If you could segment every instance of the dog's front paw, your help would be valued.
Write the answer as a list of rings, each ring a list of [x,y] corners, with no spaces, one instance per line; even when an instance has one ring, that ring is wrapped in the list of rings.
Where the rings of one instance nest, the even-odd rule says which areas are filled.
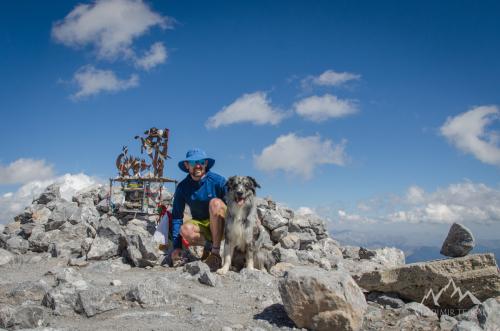
[[[224,275],[228,272],[229,268],[228,268],[223,267],[219,269],[215,272],[220,275]]]

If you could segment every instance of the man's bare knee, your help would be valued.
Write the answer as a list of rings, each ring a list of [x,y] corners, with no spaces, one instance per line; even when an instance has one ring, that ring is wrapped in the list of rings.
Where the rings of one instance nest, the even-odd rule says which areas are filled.
[[[225,216],[226,206],[224,202],[220,199],[218,198],[214,198],[210,200],[209,205],[210,214],[216,216],[218,216],[224,218]]]
[[[186,223],[182,225],[180,230],[181,236],[189,242],[190,242],[195,239],[197,234],[195,230],[195,226],[193,224],[189,223]]]

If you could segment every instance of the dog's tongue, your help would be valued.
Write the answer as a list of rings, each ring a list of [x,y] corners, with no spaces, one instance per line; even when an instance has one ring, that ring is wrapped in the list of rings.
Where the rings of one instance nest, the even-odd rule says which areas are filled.
[[[240,205],[240,206],[244,204],[244,198],[239,198],[237,199],[236,200],[237,204]]]

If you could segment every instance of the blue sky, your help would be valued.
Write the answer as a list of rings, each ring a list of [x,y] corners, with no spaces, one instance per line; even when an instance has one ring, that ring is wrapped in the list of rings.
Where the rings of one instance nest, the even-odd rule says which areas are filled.
[[[124,144],[137,154],[138,146],[132,137],[153,126],[171,129],[170,155],[165,174],[178,179],[184,177],[176,165],[190,146],[201,147],[217,160],[214,170],[226,176],[237,174],[253,175],[262,186],[261,193],[296,208],[306,206],[332,219],[334,229],[398,224],[407,229],[439,224],[446,228],[455,220],[469,225],[489,239],[498,239],[491,230],[500,228],[500,176],[499,118],[500,90],[500,5],[494,1],[355,1],[161,1],[103,0],[99,1],[3,2],[0,6],[0,129],[0,204],[11,210],[19,189],[37,181],[50,180],[66,174],[81,174],[103,180],[116,175],[114,160]]]

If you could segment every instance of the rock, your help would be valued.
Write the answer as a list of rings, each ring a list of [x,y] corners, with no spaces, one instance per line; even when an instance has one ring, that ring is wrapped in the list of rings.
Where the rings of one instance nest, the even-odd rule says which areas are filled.
[[[415,302],[412,302],[405,304],[403,308],[401,313],[404,315],[405,314],[414,314],[418,316],[425,317],[433,317],[437,318],[437,317],[436,313],[424,305],[420,303]]]
[[[4,249],[0,248],[0,266],[6,265],[6,264],[10,263],[13,259],[13,254],[8,251]]]
[[[52,211],[46,207],[42,205],[33,205],[32,208],[31,216],[29,220],[31,222],[38,224],[43,224],[47,223]],[[21,223],[23,223],[22,220]]]
[[[341,248],[342,254],[344,259],[359,259],[359,255],[360,247],[352,246],[344,246]]]
[[[280,215],[286,219],[290,220],[294,218],[294,214],[293,210],[290,209],[285,207],[280,206],[276,208],[278,209],[277,210]]]
[[[440,253],[443,255],[451,257],[462,257],[467,255],[475,246],[475,240],[472,233],[469,229],[462,225],[458,223],[453,223],[445,240],[443,243]]]
[[[113,280],[110,283],[110,285],[114,286],[118,286],[117,287],[122,285],[122,281],[117,279]]]
[[[295,232],[299,233],[303,231],[304,229],[309,228],[311,226],[308,218],[303,215],[297,215],[295,218],[290,221],[289,226],[289,231],[291,232]]]
[[[78,209],[69,217],[68,221],[72,224],[76,224],[81,223],[88,224],[97,229],[99,218],[99,213],[97,209],[92,205],[83,205],[78,207]]]
[[[358,254],[360,259],[370,259],[376,256],[376,252],[371,250],[369,250],[363,247],[360,247]]]
[[[0,306],[0,327],[4,328],[13,329],[21,329],[36,328],[44,326],[48,324],[48,316],[45,312],[41,307],[33,306],[30,305],[18,307],[13,307],[8,305]]]
[[[295,233],[299,236],[300,240],[300,249],[302,250],[309,249],[311,244],[315,243],[317,240],[316,235],[313,230],[309,229],[305,229],[301,232]]]
[[[500,295],[500,277],[495,259],[493,254],[474,254],[465,257],[410,264],[395,268],[368,272],[361,275],[357,281],[362,288],[369,291],[394,292],[404,299],[424,303],[429,306],[432,302],[431,290],[436,294],[443,289],[443,293],[438,300],[441,308],[471,308],[477,300],[483,300]],[[469,295],[460,300],[451,294],[458,286],[463,294],[469,291]]]
[[[42,300],[45,294],[49,289],[49,287],[45,281],[41,280],[37,281],[26,281],[17,284],[5,294],[9,301],[9,303],[19,305],[23,304],[24,305],[28,303],[39,304]]]
[[[87,260],[106,260],[121,254],[120,247],[114,242],[107,238],[100,237],[96,237],[93,241],[89,251],[87,253]]]
[[[485,330],[496,330],[500,329],[500,298],[492,298],[488,299],[479,305],[477,319],[478,317],[479,325]]]
[[[273,249],[272,254],[276,262],[286,262],[297,265],[299,262],[297,255],[295,250],[291,249],[284,249],[278,245]]]
[[[68,266],[72,266],[83,267],[87,266],[90,263],[84,258],[86,257],[82,257],[78,258],[69,258],[68,261]]]
[[[308,251],[300,250],[296,252],[298,258],[300,262],[305,263],[309,263],[319,265],[321,259],[321,255],[319,251]]]
[[[403,251],[397,248],[393,247],[386,247],[375,250],[375,256],[370,259],[370,260],[379,264],[385,268],[392,268],[404,265],[405,263],[405,256]]]
[[[303,267],[297,267],[288,271],[284,278],[279,281],[279,289],[285,309],[289,317],[293,320],[297,327],[318,330],[360,330],[363,320],[363,315],[367,308],[365,298],[361,290],[347,273],[339,271],[328,272],[319,268]]]
[[[59,228],[66,223],[70,219],[73,214],[77,213],[78,209],[77,204],[72,202],[61,201],[56,203],[54,208],[48,219],[47,223],[45,223],[45,231],[51,231]]]
[[[110,289],[102,288],[90,288],[87,290],[79,292],[75,305],[75,310],[80,313],[85,313],[86,317],[91,317],[101,313],[115,309],[119,308],[119,304],[113,300],[113,293]]]
[[[76,306],[76,302],[78,298],[77,293],[75,288],[69,284],[63,284],[53,289],[49,290],[45,295],[42,301],[42,305],[52,309],[55,315],[67,316],[71,316],[74,312]]]
[[[287,226],[289,221],[285,218],[280,215],[277,211],[273,210],[267,210],[264,214],[262,218],[262,225],[264,225],[267,229],[271,231],[283,226]]]
[[[127,249],[128,257],[134,266],[139,267],[154,266],[157,262],[159,258],[159,252],[155,244],[152,239],[152,235],[145,229],[142,221],[138,220],[133,220],[128,223],[125,231],[126,235]]]
[[[110,210],[109,202],[106,200],[102,200],[95,206],[97,210],[101,213],[108,213]]]
[[[476,324],[472,322],[468,321],[460,321],[453,327],[452,331],[483,331],[483,329]]]
[[[97,228],[97,234],[99,237],[106,238],[112,241],[121,248],[124,248],[126,245],[125,231],[124,230],[117,219],[113,216],[109,217],[106,214],[99,219],[99,224]]]
[[[451,331],[458,322],[455,318],[452,317],[447,315],[441,315],[440,320],[440,327],[442,331]]]
[[[99,203],[100,199],[99,195],[102,189],[102,185],[98,184],[94,184],[94,185],[89,186],[75,193],[75,194],[72,199],[73,201],[78,203],[79,206],[84,205],[96,205]]]
[[[175,288],[175,284],[174,284],[168,279],[158,277],[132,286],[125,296],[125,300],[136,302],[144,307],[159,306],[167,304],[170,302],[170,298],[172,298],[172,293]]]
[[[28,251],[29,247],[29,242],[21,237],[15,236],[7,240],[6,245],[6,249],[13,253],[24,254]]]
[[[38,198],[34,199],[34,203],[45,205],[52,201],[56,200],[61,198],[60,192],[60,188],[58,184],[53,184],[49,186],[45,189],[45,190]]]
[[[404,301],[399,298],[395,293],[372,292],[367,296],[367,300],[375,302],[383,306],[389,306],[393,308],[401,308],[405,305]]]
[[[56,230],[45,232],[45,228],[38,226],[32,229],[32,233],[28,240],[30,245],[30,249],[34,252],[46,252],[48,249],[50,243],[57,241],[60,236],[60,230]]]
[[[281,245],[284,249],[293,249],[298,250],[300,247],[300,238],[297,233],[289,233],[285,236],[279,241]]]
[[[294,267],[294,265],[290,263],[284,262],[280,262],[271,267],[270,272],[270,274],[276,277],[280,277],[284,276],[287,271]]]
[[[32,230],[36,225],[36,223],[30,222],[28,223],[21,224],[20,229],[22,230],[21,235],[24,239],[30,238]]]
[[[205,270],[201,272],[199,277],[198,279],[200,283],[210,286],[215,287],[220,283],[220,279],[219,279],[218,275],[215,274],[210,272],[209,270]]]
[[[206,271],[210,272],[209,268],[207,264],[201,261],[196,261],[185,264],[183,268],[183,271],[188,273],[191,275],[195,275]]]
[[[280,242],[280,240],[288,234],[288,228],[285,224],[285,226],[282,226],[275,229],[271,232],[271,240],[275,243]]]

